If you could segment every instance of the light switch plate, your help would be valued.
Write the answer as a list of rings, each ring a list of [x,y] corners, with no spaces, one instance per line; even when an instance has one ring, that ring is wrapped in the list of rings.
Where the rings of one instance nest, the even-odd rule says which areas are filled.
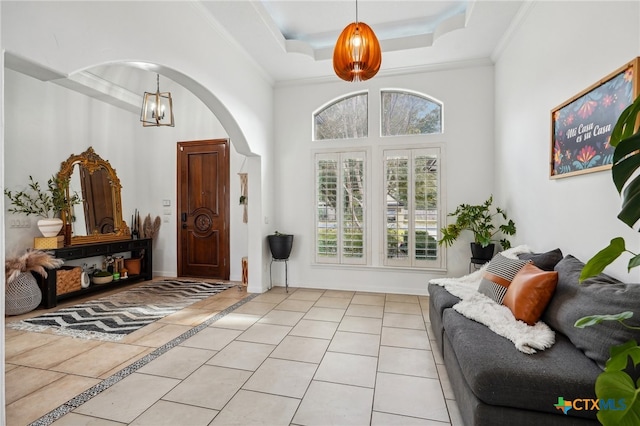
[[[168,207],[171,206],[171,201],[167,199],[163,200],[163,205],[164,207]]]

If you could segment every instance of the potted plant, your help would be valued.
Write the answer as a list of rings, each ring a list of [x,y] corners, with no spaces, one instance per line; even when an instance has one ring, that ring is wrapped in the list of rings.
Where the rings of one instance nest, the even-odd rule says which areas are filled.
[[[631,106],[624,110],[615,125],[609,141],[610,145],[615,147],[612,162],[612,180],[622,198],[622,208],[617,217],[624,223],[632,228],[640,218],[640,200],[637,196],[640,183],[640,176],[636,173],[640,168],[640,131],[637,127],[637,120],[640,113],[640,95]],[[637,397],[640,391],[640,381],[637,381],[637,367],[640,363],[640,347],[635,339],[631,339],[624,344],[610,348],[610,358],[606,363],[604,371],[598,376],[595,385],[596,396],[603,399],[613,397],[627,401],[626,407],[622,410],[600,410],[596,416],[603,425],[635,425],[640,414],[640,399]],[[625,252],[629,252],[632,256],[628,263],[628,270],[640,266],[640,255],[632,252],[626,248],[625,240],[621,237],[611,239],[610,244],[595,255],[586,263],[581,273],[580,282],[599,274],[609,265]],[[575,326],[579,328],[597,325],[604,321],[617,321],[627,328],[636,329],[640,327],[631,325],[626,322],[633,317],[633,312],[622,312],[617,314],[588,316],[577,320]]]
[[[456,217],[455,223],[450,224],[446,227],[441,229],[442,237],[438,242],[441,245],[451,246],[461,234],[463,231],[467,230],[472,232],[474,240],[471,244],[472,258],[477,259],[490,260],[493,255],[495,246],[494,242],[498,234],[504,234],[502,239],[498,240],[503,249],[511,248],[510,241],[503,237],[505,235],[514,235],[516,232],[516,227],[514,221],[508,218],[504,210],[498,207],[492,210],[493,197],[491,196],[481,205],[460,204],[454,212],[448,214],[447,216]],[[497,226],[493,221],[501,217],[506,223]]]
[[[61,211],[70,209],[71,206],[80,202],[80,197],[76,194],[67,198],[66,190],[68,185],[54,177],[47,180],[47,189],[41,188],[39,183],[29,176],[28,190],[14,192],[5,188],[4,192],[13,206],[7,210],[12,213],[39,216],[38,227],[43,235],[47,237],[57,236],[64,222],[59,218]]]
[[[273,259],[280,260],[285,260],[289,258],[292,249],[293,239],[294,236],[290,234],[284,234],[277,231],[274,234],[267,236],[270,249]]]

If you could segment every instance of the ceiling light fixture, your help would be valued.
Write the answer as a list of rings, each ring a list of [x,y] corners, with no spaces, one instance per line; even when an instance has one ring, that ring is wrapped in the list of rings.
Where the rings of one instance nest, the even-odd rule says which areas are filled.
[[[376,75],[381,65],[381,52],[380,45],[376,36],[372,29],[366,24],[358,21],[358,8],[356,0],[356,21],[350,24],[343,30],[338,39],[335,46],[333,56],[333,62],[334,70],[337,76],[346,81],[364,81],[369,79]]]
[[[160,92],[159,85],[159,74],[157,74],[157,90],[155,93],[145,92],[142,107],[140,121],[142,121],[144,127],[155,126],[167,126],[174,127],[174,118],[172,106],[171,92]]]

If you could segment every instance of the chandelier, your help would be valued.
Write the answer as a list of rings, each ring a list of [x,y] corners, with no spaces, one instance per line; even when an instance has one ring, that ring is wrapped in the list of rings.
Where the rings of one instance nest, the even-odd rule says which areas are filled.
[[[372,29],[366,24],[358,21],[358,15],[357,0],[356,1],[356,21],[350,24],[343,30],[338,39],[335,46],[333,56],[333,64],[336,75],[340,78],[346,81],[364,81],[369,79],[376,75],[379,70],[381,63],[381,52],[380,45],[376,36]]]
[[[159,74],[157,74],[157,90],[155,93],[145,92],[143,102],[140,119],[144,127],[155,126],[167,126],[174,127],[174,118],[172,106],[171,92],[160,92],[159,85]]]

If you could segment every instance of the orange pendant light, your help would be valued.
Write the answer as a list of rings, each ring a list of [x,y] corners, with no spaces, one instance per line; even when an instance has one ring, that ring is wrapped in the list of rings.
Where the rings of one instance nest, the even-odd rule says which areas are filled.
[[[366,23],[358,22],[357,15],[357,1],[356,3],[356,22],[351,23],[343,30],[338,39],[335,46],[333,56],[333,62],[334,70],[337,76],[346,81],[364,81],[369,79],[376,75],[379,70],[381,63],[381,52],[380,45],[376,36],[372,29]]]

